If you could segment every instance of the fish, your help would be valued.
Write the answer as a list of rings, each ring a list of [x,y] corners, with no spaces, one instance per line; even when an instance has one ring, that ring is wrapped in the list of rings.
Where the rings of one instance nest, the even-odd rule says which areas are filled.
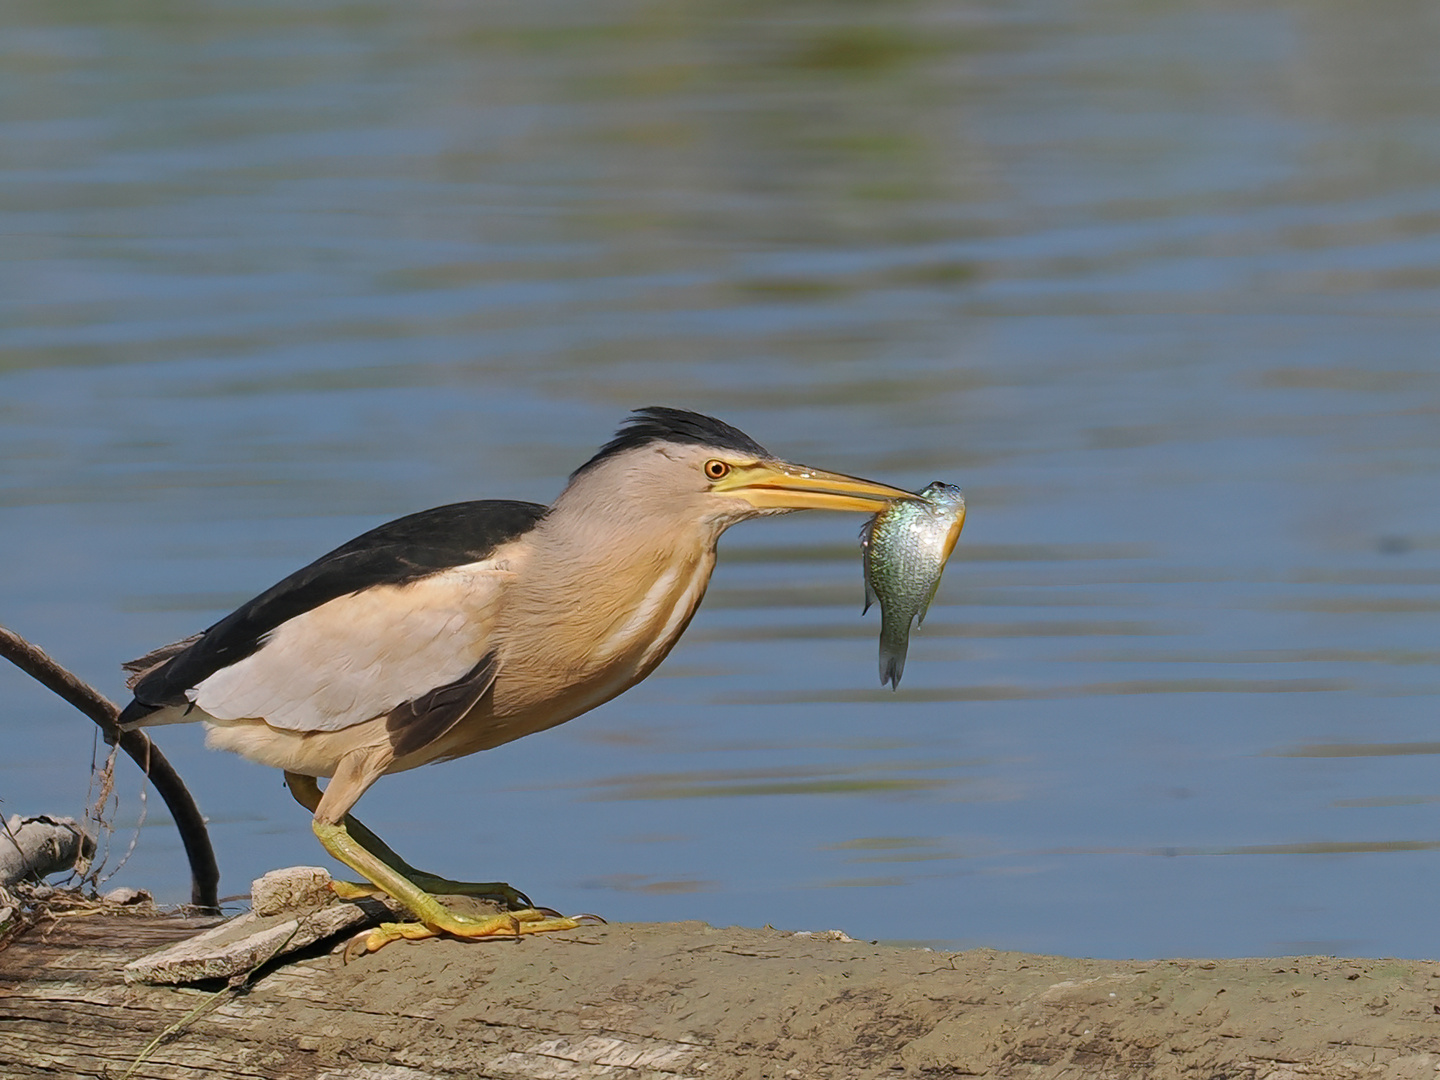
[[[882,616],[879,651],[880,683],[896,689],[903,673],[912,624],[920,624],[937,591],[943,570],[961,534],[967,509],[961,488],[936,480],[920,492],[918,501],[896,501],[864,524],[860,534],[865,584],[864,615],[878,599]]]

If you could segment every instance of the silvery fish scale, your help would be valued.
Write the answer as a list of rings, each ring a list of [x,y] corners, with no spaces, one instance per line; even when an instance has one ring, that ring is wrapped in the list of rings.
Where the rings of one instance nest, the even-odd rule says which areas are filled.
[[[861,532],[865,585],[865,612],[878,600],[882,615],[879,657],[880,682],[896,689],[903,673],[911,627],[922,620],[937,590],[945,564],[958,539],[965,519],[965,501],[960,488],[936,481],[918,493],[924,501],[896,502],[863,525]]]

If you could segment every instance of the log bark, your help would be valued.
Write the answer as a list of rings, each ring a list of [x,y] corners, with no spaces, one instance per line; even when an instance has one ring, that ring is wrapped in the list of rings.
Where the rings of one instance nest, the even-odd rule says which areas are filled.
[[[123,970],[127,982],[155,985],[176,985],[218,979],[248,979],[251,972],[327,938],[369,929],[385,921],[410,918],[404,907],[388,898],[369,898],[354,902],[340,901],[331,889],[331,877],[322,867],[293,867],[270,872],[252,883],[252,910],[226,921],[178,943],[130,962]]]
[[[74,819],[43,816],[24,818],[13,814],[0,831],[0,887],[9,886],[26,879],[42,879],[48,875],[72,869],[82,852],[88,857],[94,853],[94,842]]]
[[[346,966],[324,951],[264,973],[244,992],[126,986],[120,970],[134,956],[207,925],[195,919],[103,916],[68,919],[34,927],[0,955],[0,1075],[17,1080],[88,1078],[263,1080],[528,1080],[788,1080],[978,1076],[1048,1080],[1083,1076],[1250,1080],[1433,1080],[1440,1061],[1440,966],[1430,962],[1290,958],[1134,961],[1083,960],[986,951],[944,953],[859,943],[835,934],[804,935],[693,924],[616,925],[510,941],[398,943]]]

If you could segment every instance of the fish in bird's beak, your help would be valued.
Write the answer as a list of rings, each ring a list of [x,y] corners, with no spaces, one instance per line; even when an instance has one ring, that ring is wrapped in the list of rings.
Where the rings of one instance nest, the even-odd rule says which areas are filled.
[[[768,461],[734,466],[727,476],[713,485],[712,490],[742,498],[759,510],[825,509],[876,513],[897,500],[913,501],[919,498],[915,494],[895,487],[841,474],[783,462]]]

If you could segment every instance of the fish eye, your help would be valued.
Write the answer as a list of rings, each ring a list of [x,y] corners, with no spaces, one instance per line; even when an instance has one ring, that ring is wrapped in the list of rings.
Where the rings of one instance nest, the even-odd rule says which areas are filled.
[[[731,466],[727,463],[718,459],[710,459],[705,464],[703,468],[704,473],[710,480],[715,481],[722,479],[731,471]]]

